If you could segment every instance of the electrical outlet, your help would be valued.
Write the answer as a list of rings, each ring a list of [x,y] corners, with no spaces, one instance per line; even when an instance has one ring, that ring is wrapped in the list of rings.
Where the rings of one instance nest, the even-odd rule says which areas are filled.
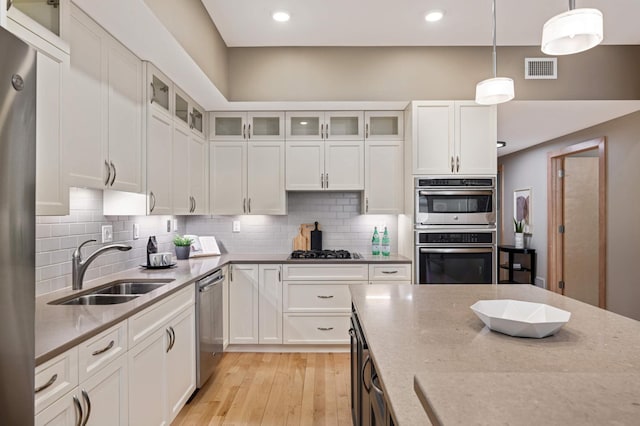
[[[113,229],[112,225],[103,225],[102,228],[102,243],[111,242],[113,241]]]
[[[239,233],[241,229],[240,225],[240,221],[233,221],[232,224],[232,232],[237,233]]]
[[[139,224],[135,223],[137,224],[133,224],[133,239],[136,240],[140,238],[140,233],[139,235],[140,229],[140,228]]]

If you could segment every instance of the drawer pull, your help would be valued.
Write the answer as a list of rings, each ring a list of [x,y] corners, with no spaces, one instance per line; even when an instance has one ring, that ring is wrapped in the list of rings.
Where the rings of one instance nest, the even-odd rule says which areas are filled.
[[[38,393],[52,386],[57,379],[58,375],[56,374],[54,374],[49,380],[48,382],[40,386],[35,388],[35,393]]]
[[[330,331],[334,329],[334,327],[318,327],[316,328],[320,331]]]
[[[92,356],[96,356],[106,352],[112,348],[113,348],[115,342],[113,341],[115,340],[111,340],[107,346],[102,349],[94,351],[92,354]]]
[[[73,402],[75,407],[76,413],[76,426],[81,426],[84,416],[81,404],[77,396],[73,395]]]
[[[322,299],[330,299],[334,297],[333,295],[318,295],[317,298]]]
[[[398,270],[395,270],[391,271],[382,271],[383,274],[394,274],[398,273]]]

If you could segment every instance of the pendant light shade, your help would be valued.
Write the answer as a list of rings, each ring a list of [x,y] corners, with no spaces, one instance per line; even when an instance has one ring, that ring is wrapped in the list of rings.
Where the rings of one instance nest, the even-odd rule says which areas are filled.
[[[509,101],[513,99],[515,95],[514,90],[514,83],[511,78],[501,77],[495,77],[493,78],[487,79],[477,83],[476,90],[476,103],[484,105],[490,105],[497,104]]]
[[[514,83],[511,78],[501,77],[497,77],[497,64],[496,41],[496,13],[495,0],[493,0],[492,6],[493,22],[493,48],[492,52],[493,70],[493,77],[477,83],[476,88],[476,103],[483,105],[493,105],[509,101],[513,99],[515,95],[514,88]]]
[[[550,19],[544,24],[543,29],[541,49],[543,53],[550,55],[565,55],[577,53],[587,50],[601,43],[603,39],[603,15],[599,10],[595,9],[581,8],[583,9],[573,9],[555,16]]]

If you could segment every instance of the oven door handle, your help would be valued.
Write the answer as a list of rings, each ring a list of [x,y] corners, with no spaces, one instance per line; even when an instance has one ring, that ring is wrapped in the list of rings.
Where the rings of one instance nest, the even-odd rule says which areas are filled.
[[[419,248],[419,253],[442,253],[446,254],[453,253],[493,253],[493,248],[423,248]]]
[[[435,190],[418,190],[418,194],[427,196],[432,195],[451,196],[466,195],[470,196],[479,195],[493,195],[494,191],[490,190],[472,190],[474,191],[466,190],[455,191],[449,190],[445,191]]]

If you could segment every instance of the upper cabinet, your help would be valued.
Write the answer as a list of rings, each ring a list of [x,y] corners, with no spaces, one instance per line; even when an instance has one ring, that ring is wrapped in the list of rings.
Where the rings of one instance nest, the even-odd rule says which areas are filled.
[[[278,140],[284,140],[284,112],[212,112],[210,115],[210,132],[209,139],[215,141],[238,141],[251,140],[255,141]]]
[[[453,174],[476,175],[495,175],[497,167],[497,130],[496,107],[480,105],[472,101],[414,102],[414,120],[412,140],[413,148],[413,175],[442,175]]]
[[[70,185],[102,189],[107,188],[131,192],[143,192],[145,175],[142,136],[142,65],[140,60],[72,3],[68,22],[61,27],[62,37],[70,43],[72,53],[66,118],[70,131],[66,143]]]
[[[56,37],[52,37],[49,32],[15,7],[8,11],[7,29],[37,50],[36,139],[36,215],[65,215],[69,213],[69,192],[66,178],[64,141],[67,134],[63,124],[63,116],[66,112],[65,107],[65,93],[70,64],[69,46]]]
[[[403,111],[365,111],[365,139],[368,140],[383,140],[381,141],[403,140]]]
[[[363,140],[363,111],[313,112],[299,112],[287,112],[286,117],[286,140]]]

